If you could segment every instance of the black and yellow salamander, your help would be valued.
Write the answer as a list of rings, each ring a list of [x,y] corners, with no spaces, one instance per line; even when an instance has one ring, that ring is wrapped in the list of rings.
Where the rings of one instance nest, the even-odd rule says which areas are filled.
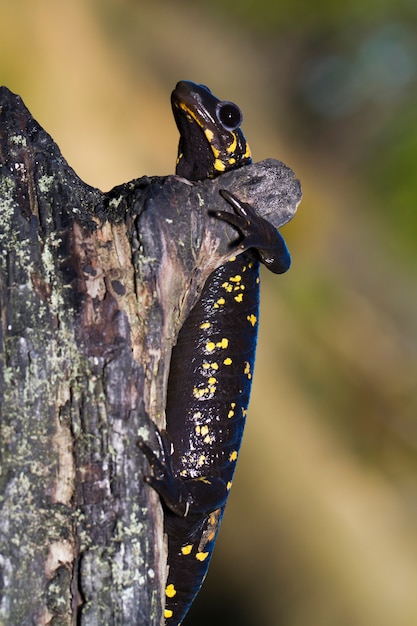
[[[290,257],[283,238],[269,222],[257,215],[253,209],[225,190],[222,194],[235,212],[218,211],[215,215],[233,225],[241,235],[235,250],[248,249],[214,271],[206,282],[200,298],[183,325],[172,354],[169,376],[166,412],[166,432],[157,432],[160,449],[157,454],[141,439],[139,445],[148,458],[152,471],[145,479],[160,495],[164,508],[165,529],[168,537],[168,577],[165,591],[166,595],[165,618],[167,625],[177,626],[181,623],[202,583],[206,574],[233,477],[244,428],[253,374],[259,312],[259,260],[275,273],[284,273],[290,266]],[[193,182],[213,177],[251,163],[250,149],[241,130],[242,114],[235,104],[217,99],[206,86],[184,81],[178,83],[172,94],[172,108],[180,136],[176,174]]]

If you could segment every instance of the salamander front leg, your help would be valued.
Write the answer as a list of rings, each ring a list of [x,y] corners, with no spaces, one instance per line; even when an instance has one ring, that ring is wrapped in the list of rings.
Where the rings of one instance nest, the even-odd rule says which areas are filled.
[[[235,213],[231,213],[226,211],[217,211],[213,212],[214,216],[227,222],[237,228],[243,237],[239,245],[240,249],[245,250],[252,248],[256,250],[260,261],[271,271],[278,274],[286,272],[289,268],[291,263],[291,258],[287,247],[285,241],[276,228],[268,221],[258,215],[255,211],[248,203],[242,202],[233,194],[226,190],[220,190],[220,194],[234,209]]]
[[[138,446],[146,456],[150,465],[152,474],[144,476],[145,482],[158,492],[165,505],[174,513],[179,516],[184,517],[195,515],[201,516],[209,513],[223,506],[227,500],[228,490],[224,481],[220,478],[201,477],[194,479],[182,479],[174,474],[169,453],[167,451],[167,435],[155,428],[158,444],[159,457],[154,451],[140,436],[138,440]]]

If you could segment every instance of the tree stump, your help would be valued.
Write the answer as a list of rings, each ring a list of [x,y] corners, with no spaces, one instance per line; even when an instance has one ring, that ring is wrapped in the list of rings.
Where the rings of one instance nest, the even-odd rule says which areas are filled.
[[[175,176],[139,178],[104,193],[83,183],[66,163],[55,143],[32,117],[19,98],[3,87],[0,95],[0,625],[158,626],[162,623],[166,558],[162,511],[157,495],[142,480],[147,463],[137,446],[138,436],[153,441],[152,421],[162,427],[171,350],[182,323],[196,300],[209,273],[230,258],[237,233],[228,224],[210,217],[210,210],[231,210],[218,192],[226,188],[254,206],[278,228],[292,217],[301,198],[301,189],[291,170],[278,161],[269,160],[196,184]]]

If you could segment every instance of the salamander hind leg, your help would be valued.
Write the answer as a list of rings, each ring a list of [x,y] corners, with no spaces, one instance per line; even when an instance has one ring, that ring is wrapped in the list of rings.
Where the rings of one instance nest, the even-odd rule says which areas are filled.
[[[137,444],[148,460],[152,473],[148,475],[144,475],[144,481],[157,491],[162,499],[171,510],[178,515],[183,516],[186,509],[186,504],[181,501],[176,479],[173,473],[163,433],[160,432],[159,429],[155,428],[157,438],[158,450],[159,455],[153,450],[154,449],[139,436]]]
[[[167,448],[167,435],[156,429],[159,456],[142,438],[138,438],[138,445],[148,460],[152,474],[144,476],[145,482],[158,492],[165,505],[174,513],[179,516],[184,517],[195,515],[204,515],[223,506],[227,499],[229,492],[225,481],[219,477],[213,477],[199,476],[198,478],[184,479],[175,475]]]
[[[240,250],[246,250],[251,248],[256,250],[260,261],[271,271],[278,274],[286,272],[289,268],[291,263],[290,255],[287,247],[285,241],[276,228],[268,221],[257,214],[256,212],[248,203],[242,202],[233,194],[226,190],[220,190],[220,194],[232,207],[236,213],[224,211],[218,211],[212,212],[216,217],[223,220],[236,227],[243,237],[239,245]]]

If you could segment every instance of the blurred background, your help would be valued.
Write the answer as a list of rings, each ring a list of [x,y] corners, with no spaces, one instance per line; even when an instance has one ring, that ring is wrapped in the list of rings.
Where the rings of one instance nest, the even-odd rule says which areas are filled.
[[[415,0],[315,0],[210,0],[66,0],[2,0],[0,28],[0,82],[20,95],[38,122],[52,135],[71,166],[88,183],[104,190],[142,175],[168,174],[174,171],[178,137],[170,108],[170,93],[178,79],[188,79],[208,85],[218,97],[238,102],[244,113],[244,130],[256,160],[274,156],[293,168],[303,185],[304,199],[294,220],[282,229],[293,256],[292,269],[282,277],[263,274],[261,331],[253,395],[246,434],[228,507],[206,584],[183,626],[415,626],[417,622],[417,303],[415,295],[417,284],[417,5]]]

